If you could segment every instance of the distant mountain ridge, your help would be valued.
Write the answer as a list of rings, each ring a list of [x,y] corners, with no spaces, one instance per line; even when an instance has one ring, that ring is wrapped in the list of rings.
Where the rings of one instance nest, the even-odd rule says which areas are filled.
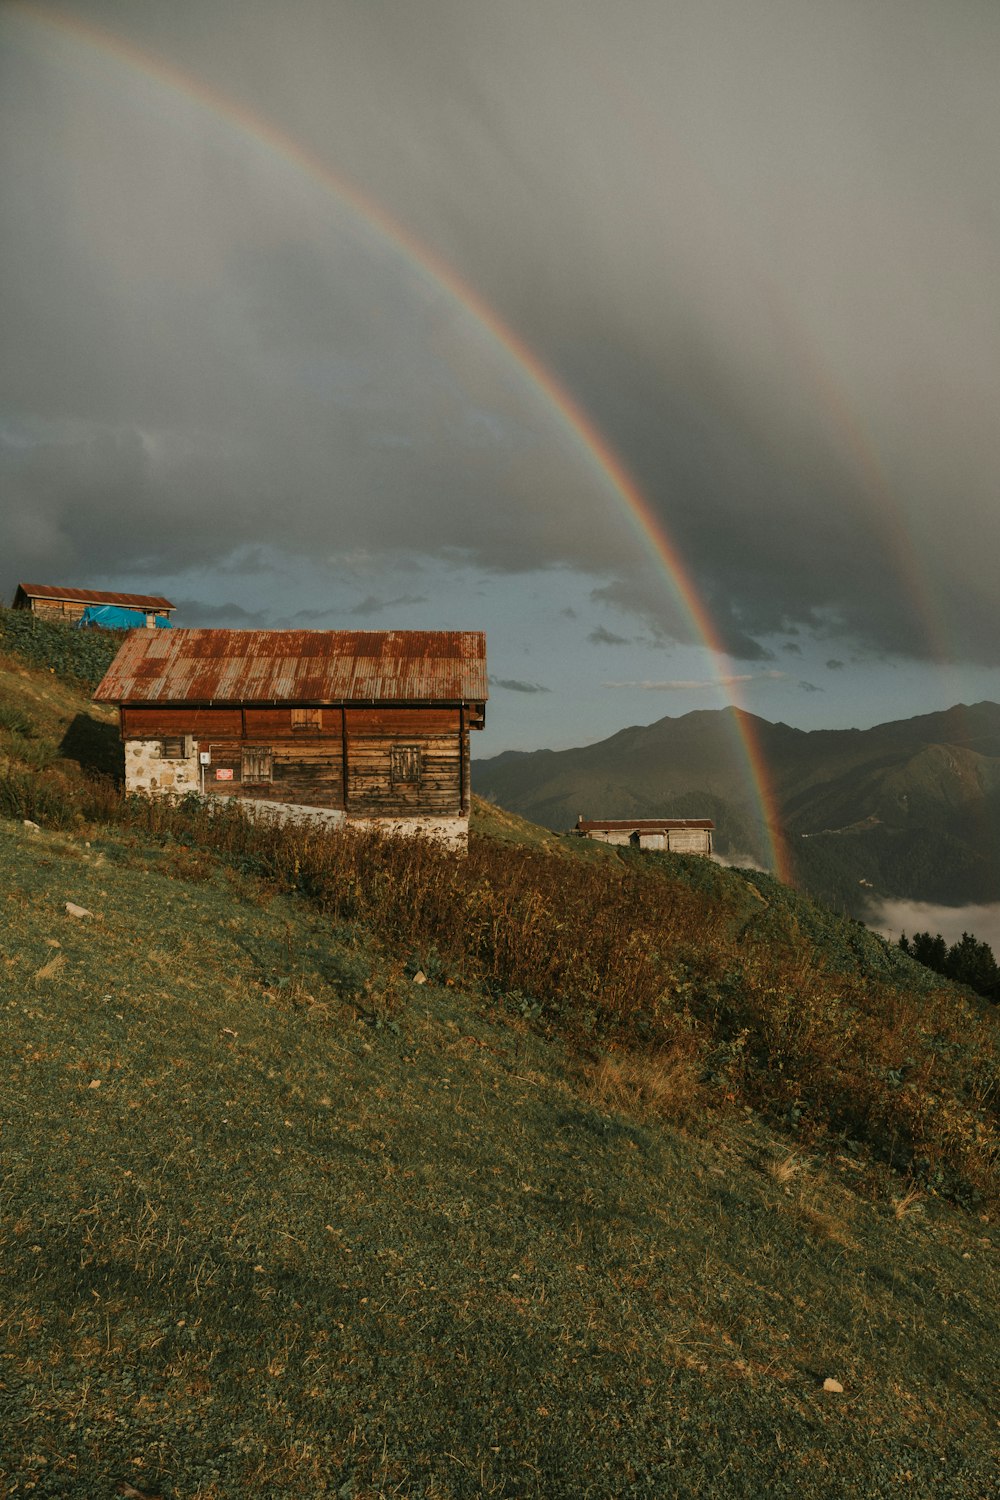
[[[509,752],[472,764],[475,790],[498,804],[553,829],[569,828],[580,813],[590,817],[713,816],[720,853],[746,853],[766,864],[770,855],[755,788],[751,784],[742,733],[749,730],[766,764],[775,807],[797,880],[812,892],[860,915],[870,893],[955,904],[1000,900],[1000,867],[994,847],[1000,822],[1000,705],[987,701],[861,729],[803,731],[733,709],[704,710],[625,729],[596,744],[563,751]]]

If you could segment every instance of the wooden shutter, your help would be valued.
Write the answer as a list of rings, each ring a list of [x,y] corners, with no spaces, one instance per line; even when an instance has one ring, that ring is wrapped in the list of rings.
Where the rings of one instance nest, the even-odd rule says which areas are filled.
[[[270,747],[258,746],[246,746],[242,748],[241,767],[241,779],[244,784],[267,783],[273,781],[273,753]]]
[[[422,754],[419,746],[400,745],[391,747],[390,760],[390,780],[392,785],[411,784],[420,784],[422,768]]]
[[[322,730],[322,709],[318,707],[292,707],[291,712],[291,726],[293,730]]]

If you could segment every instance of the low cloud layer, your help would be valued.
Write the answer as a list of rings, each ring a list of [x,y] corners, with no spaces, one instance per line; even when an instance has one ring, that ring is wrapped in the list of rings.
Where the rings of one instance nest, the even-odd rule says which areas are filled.
[[[963,907],[952,907],[898,900],[884,900],[873,909],[867,924],[894,941],[904,932],[911,938],[917,931],[942,935],[949,946],[959,941],[966,931],[991,947],[996,955],[1000,957],[1000,904],[971,905]]]
[[[680,692],[695,691],[713,688],[742,687],[755,681],[776,681],[784,679],[788,674],[777,671],[768,671],[763,673],[731,674],[709,679],[684,679],[617,681],[604,681],[601,686],[608,689],[640,690],[646,692]]]

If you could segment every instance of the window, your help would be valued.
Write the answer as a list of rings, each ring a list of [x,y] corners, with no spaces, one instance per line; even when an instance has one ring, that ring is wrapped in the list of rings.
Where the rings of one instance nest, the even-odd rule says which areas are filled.
[[[255,746],[247,746],[242,749],[241,768],[241,779],[243,783],[267,783],[273,781],[273,753],[269,747]]]
[[[160,759],[179,760],[189,758],[193,751],[190,737],[182,735],[165,737],[160,740]]]
[[[322,709],[318,707],[292,707],[291,712],[291,726],[293,730],[322,730]]]
[[[393,746],[390,753],[390,780],[392,785],[419,784],[422,770],[422,752],[418,746]]]

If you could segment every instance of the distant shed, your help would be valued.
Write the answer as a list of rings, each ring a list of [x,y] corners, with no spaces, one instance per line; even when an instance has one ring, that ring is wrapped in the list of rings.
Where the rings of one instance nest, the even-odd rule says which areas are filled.
[[[714,822],[709,819],[643,819],[621,820],[586,820],[581,816],[578,820],[574,831],[580,835],[613,845],[630,845],[640,849],[710,855],[713,849]]]
[[[161,596],[79,589],[63,586],[21,583],[17,586],[11,607],[16,610],[27,610],[47,619],[76,623],[90,607],[109,606],[140,612],[148,626],[153,626],[157,616],[168,617],[176,608],[170,601]]]
[[[118,703],[128,791],[170,796],[191,792],[239,798],[282,819],[309,820],[334,826],[344,822],[379,823],[398,831],[428,833],[457,848],[467,845],[470,802],[469,731],[483,728],[487,696],[485,637],[482,632],[348,631],[257,631],[176,629],[129,634],[94,695],[98,701]]]

